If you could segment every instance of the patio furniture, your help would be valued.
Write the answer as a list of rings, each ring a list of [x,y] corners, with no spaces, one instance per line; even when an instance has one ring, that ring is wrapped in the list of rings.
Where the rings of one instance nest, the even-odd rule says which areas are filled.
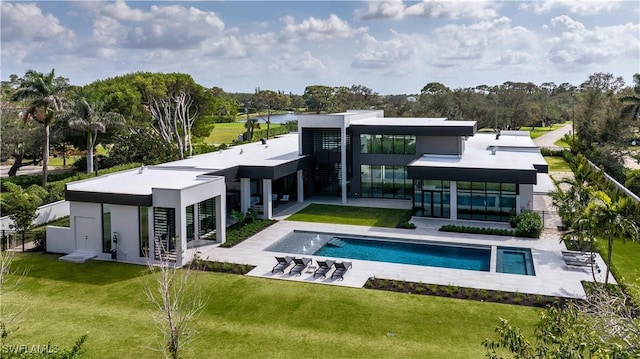
[[[316,275],[323,277],[321,278],[326,278],[326,275],[331,269],[334,264],[334,261],[330,260],[321,261],[319,260],[316,262],[318,263],[318,267],[315,271],[313,276],[316,277]]]
[[[280,200],[281,203],[287,203],[289,200],[289,196],[290,195],[286,194],[282,196]]]
[[[590,258],[595,258],[595,254],[593,253],[584,252],[576,251],[561,251],[562,254],[564,258],[587,258],[592,257]]]
[[[281,257],[276,256],[277,264],[273,267],[272,272],[273,273],[277,271],[278,272],[284,273],[285,269],[292,263],[293,259],[294,258],[289,256]]]
[[[295,265],[291,269],[289,273],[289,275],[302,275],[302,271],[311,263],[312,259],[310,258],[303,257],[301,258],[294,258],[293,261]]]
[[[335,268],[336,268],[331,277],[331,279],[337,278],[341,280],[345,279],[343,277],[346,272],[352,267],[352,263],[350,262],[337,262],[334,264]]]

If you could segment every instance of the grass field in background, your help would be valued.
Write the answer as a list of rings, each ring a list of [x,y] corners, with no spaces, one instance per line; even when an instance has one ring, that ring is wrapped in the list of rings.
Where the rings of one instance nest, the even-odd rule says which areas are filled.
[[[494,329],[503,317],[530,334],[539,317],[540,309],[509,305],[315,284],[198,271],[195,277],[196,284],[209,300],[195,327],[198,334],[184,358],[214,357],[231,358],[316,357],[330,355],[336,358],[418,358],[484,358],[483,338],[495,337]],[[150,316],[152,306],[145,299],[142,286],[151,279],[145,266],[98,261],[76,264],[58,261],[57,255],[35,254],[18,254],[17,265],[29,271],[17,293],[25,307],[19,327],[2,344],[43,345],[48,343],[68,348],[83,334],[89,334],[85,346],[87,358],[158,358],[162,355],[154,350],[159,339],[156,327]]]
[[[312,204],[288,217],[287,220],[298,221],[328,223],[345,224],[394,228],[400,222],[409,218],[411,214],[411,210],[380,208],[360,207],[333,205]]]
[[[214,128],[211,133],[208,137],[204,139],[204,143],[218,144],[222,144],[224,143],[229,144],[233,141],[238,139],[238,135],[244,133],[245,131],[244,123],[238,122],[232,123],[216,123]],[[272,123],[270,127],[272,129],[280,127],[280,124],[276,124]],[[266,129],[266,125],[264,122],[260,122],[260,129]]]
[[[549,166],[549,171],[552,172],[571,172],[571,168],[570,168],[568,163],[561,157],[556,157],[546,156],[544,157],[547,162]]]
[[[523,131],[529,131],[530,133],[531,138],[534,139],[552,131],[565,126],[567,124],[555,124],[550,127],[536,127],[532,131],[532,127],[521,127],[520,130]]]

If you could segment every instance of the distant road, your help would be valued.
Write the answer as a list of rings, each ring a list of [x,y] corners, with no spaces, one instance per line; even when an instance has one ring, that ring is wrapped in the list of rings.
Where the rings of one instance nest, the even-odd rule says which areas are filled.
[[[566,134],[570,134],[573,126],[570,124],[564,126],[540,136],[533,140],[535,144],[539,147],[558,148],[559,150],[559,147],[555,145],[555,142],[561,139]]]

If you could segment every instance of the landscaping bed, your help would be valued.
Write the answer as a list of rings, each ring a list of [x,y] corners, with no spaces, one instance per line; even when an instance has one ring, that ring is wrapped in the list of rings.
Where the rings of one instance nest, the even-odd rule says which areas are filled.
[[[188,268],[194,270],[213,272],[225,273],[234,274],[238,274],[242,275],[246,274],[255,268],[255,266],[247,264],[239,264],[226,262],[214,261],[210,261],[199,259],[195,259],[188,264]]]
[[[561,306],[571,299],[563,298],[555,296],[549,296],[515,292],[510,292],[480,289],[462,287],[451,285],[428,284],[420,282],[415,282],[377,278],[372,277],[368,279],[363,288],[405,293],[453,298],[486,302],[491,302],[544,308],[550,306]]]
[[[260,219],[254,219],[233,224],[226,229],[226,241],[219,246],[226,248],[232,247],[238,244],[277,222],[276,220]]]

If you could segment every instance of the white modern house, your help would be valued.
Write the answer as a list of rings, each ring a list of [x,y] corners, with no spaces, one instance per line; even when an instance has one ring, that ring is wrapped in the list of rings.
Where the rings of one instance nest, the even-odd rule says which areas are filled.
[[[67,184],[66,197],[70,204],[70,228],[51,227],[47,228],[47,251],[71,254],[71,258],[97,258],[145,264],[149,255],[169,254],[180,265],[190,261],[187,249],[207,244],[224,242],[228,215],[231,210],[247,211],[254,207],[264,218],[271,218],[275,207],[283,202],[300,201],[312,196],[334,196],[346,204],[350,198],[378,198],[407,201],[415,216],[494,221],[507,221],[512,211],[533,210],[533,188],[547,169],[546,162],[527,133],[516,131],[503,132],[499,135],[477,133],[475,121],[451,121],[439,118],[385,118],[382,111],[351,111],[337,114],[299,116],[298,132],[276,137],[267,141],[246,144],[173,162],[126,171]]]

